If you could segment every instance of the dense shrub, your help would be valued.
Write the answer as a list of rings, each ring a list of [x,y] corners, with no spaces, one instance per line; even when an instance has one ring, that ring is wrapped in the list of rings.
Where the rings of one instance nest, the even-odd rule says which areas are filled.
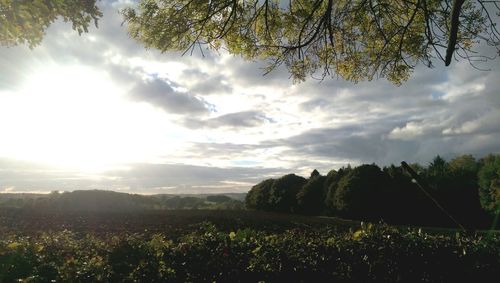
[[[384,225],[363,224],[358,231],[338,233],[328,229],[296,229],[278,233],[270,233],[247,229],[226,233],[205,222],[195,230],[173,241],[161,234],[149,235],[145,234],[97,236],[84,236],[65,231],[29,237],[8,236],[0,239],[0,282],[28,281],[33,282],[121,282],[273,282],[492,282],[500,276],[500,239],[497,235],[484,236],[459,235],[429,235],[417,230],[400,230]]]

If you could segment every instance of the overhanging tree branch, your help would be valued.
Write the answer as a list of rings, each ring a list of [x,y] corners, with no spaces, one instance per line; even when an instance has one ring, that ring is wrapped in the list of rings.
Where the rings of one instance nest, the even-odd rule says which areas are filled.
[[[449,66],[451,62],[452,56],[455,50],[455,48],[457,41],[457,37],[459,28],[460,20],[460,13],[465,0],[454,0],[452,8],[452,15],[450,25],[450,33],[448,41],[448,45],[446,53],[445,64],[447,66]]]
[[[249,60],[262,59],[268,62],[266,73],[283,64],[287,67],[293,79],[299,81],[320,72],[355,82],[383,77],[398,85],[408,79],[414,68],[421,63],[431,68],[434,60],[441,60],[448,67],[455,53],[460,61],[463,57],[473,65],[479,59],[489,60],[492,56],[484,52],[476,53],[478,46],[484,43],[500,52],[500,37],[494,23],[499,20],[491,16],[500,13],[500,1],[470,0],[403,0],[399,1],[385,0],[313,0],[290,0],[287,7],[284,1],[254,0],[228,0],[210,1],[213,13],[207,14],[207,0],[140,0],[138,8],[124,11],[125,20],[128,24],[131,36],[150,47],[157,48],[163,51],[174,50],[184,50],[192,46],[193,41],[213,49],[221,48]]]

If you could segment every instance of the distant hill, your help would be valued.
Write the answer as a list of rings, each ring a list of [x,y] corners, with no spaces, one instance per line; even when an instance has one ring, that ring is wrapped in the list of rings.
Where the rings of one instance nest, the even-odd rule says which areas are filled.
[[[229,198],[240,201],[244,201],[247,194],[248,193],[208,193],[206,194],[159,194],[151,195],[149,196],[156,197],[162,196],[179,197],[191,197],[202,198],[206,198],[210,196],[220,196],[220,195],[229,197]]]
[[[69,211],[129,211],[148,210],[171,209],[241,209],[245,206],[242,201],[246,194],[202,194],[198,195],[192,194],[185,194],[179,195],[169,194],[147,195],[132,194],[103,190],[77,190],[72,192],[53,192],[49,194],[0,194],[0,207],[12,207]]]

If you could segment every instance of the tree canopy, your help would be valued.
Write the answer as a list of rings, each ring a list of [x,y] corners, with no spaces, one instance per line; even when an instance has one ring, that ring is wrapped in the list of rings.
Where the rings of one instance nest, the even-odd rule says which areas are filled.
[[[498,52],[500,48],[499,33],[495,25],[500,7],[500,1],[430,0],[404,0],[400,1],[380,0],[294,0],[289,1],[267,0],[220,0],[216,1],[202,0],[141,0],[136,8],[125,9],[123,13],[131,36],[150,48],[155,48],[164,52],[172,50],[191,51],[198,47],[206,46],[211,49],[227,49],[230,53],[240,55],[247,59],[263,59],[268,61],[267,73],[280,65],[285,65],[294,80],[300,81],[311,75],[320,74],[322,79],[329,75],[338,76],[351,81],[371,80],[377,77],[384,77],[397,84],[408,79],[413,69],[420,63],[432,68],[434,60],[442,60],[447,67],[452,61],[452,57],[468,59],[471,63],[489,58],[484,54],[478,54],[474,51],[480,43],[490,45]]]
[[[483,207],[491,213],[494,214],[500,215],[500,155],[487,155],[481,162],[483,165],[479,172],[479,184],[480,188],[479,192],[480,196],[480,200]]]
[[[477,161],[472,155],[463,155],[447,161],[438,155],[426,167],[415,163],[411,166],[417,170],[418,182],[413,181],[414,176],[406,171],[405,167],[392,165],[381,168],[374,164],[365,164],[355,167],[342,167],[338,171],[332,170],[325,176],[314,173],[307,179],[291,174],[286,175],[278,179],[268,179],[252,187],[246,196],[245,207],[252,209],[312,215],[322,215],[337,216],[352,219],[375,221],[381,220],[396,224],[434,225],[441,226],[458,225],[468,227],[489,227],[499,225],[492,219],[500,214],[499,179],[500,169],[500,154],[491,154]]]
[[[500,1],[480,0],[471,1],[459,0],[404,0],[400,1],[380,0],[288,0],[140,0],[137,6],[122,11],[131,36],[149,48],[155,48],[164,52],[178,50],[187,52],[203,46],[216,50],[223,49],[247,59],[259,59],[268,61],[266,73],[281,65],[286,67],[295,81],[303,81],[309,76],[338,76],[354,82],[382,77],[399,85],[408,78],[419,63],[431,67],[436,60],[442,60],[448,67],[453,57],[466,59],[472,63],[492,59],[483,51],[477,53],[478,45],[490,45],[496,53],[500,52],[500,34],[496,27],[500,10]],[[72,23],[73,29],[80,33],[86,32],[91,22],[95,24],[102,15],[94,0],[0,0],[0,46],[13,46],[21,44],[33,47],[40,43],[48,26],[59,18]]]
[[[32,48],[39,44],[45,35],[45,31],[56,19],[61,18],[66,22],[72,22],[72,28],[80,34],[87,31],[91,21],[97,26],[98,19],[103,15],[96,5],[96,0],[0,0],[0,46],[4,46],[27,45]]]

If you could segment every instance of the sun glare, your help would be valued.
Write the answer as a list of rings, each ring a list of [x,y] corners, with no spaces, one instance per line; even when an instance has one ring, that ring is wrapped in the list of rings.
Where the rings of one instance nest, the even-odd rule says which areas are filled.
[[[47,163],[69,169],[75,169],[87,171],[100,171],[131,162],[142,162],[155,157],[165,148],[165,136],[161,129],[172,127],[160,111],[156,111],[146,105],[130,102],[123,97],[125,90],[111,81],[106,74],[89,68],[81,67],[47,67],[42,70],[35,72],[19,91],[0,94],[0,127],[2,134],[0,141],[0,157],[5,157]]]

